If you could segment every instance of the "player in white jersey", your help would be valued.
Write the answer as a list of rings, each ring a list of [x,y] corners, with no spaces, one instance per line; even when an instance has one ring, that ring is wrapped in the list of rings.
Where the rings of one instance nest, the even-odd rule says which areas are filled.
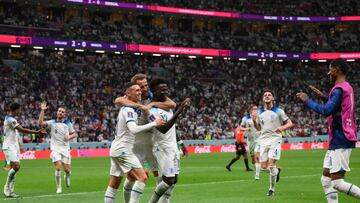
[[[115,138],[111,145],[110,151],[111,163],[109,184],[107,190],[106,190],[104,199],[105,203],[114,203],[117,190],[122,180],[122,176],[126,176],[128,180],[134,183],[130,193],[129,199],[125,199],[125,202],[138,202],[143,192],[147,180],[147,176],[140,162],[133,152],[133,147],[135,140],[135,134],[152,128],[164,124],[163,119],[157,119],[150,123],[141,126],[137,125],[139,114],[142,113],[135,108],[127,106],[122,106],[117,119],[116,134]],[[139,85],[132,83],[125,84],[127,98],[135,103],[141,101],[141,91]],[[144,109],[146,114],[146,109]]]
[[[125,97],[120,97],[115,100],[115,104],[130,106],[138,108],[147,108],[142,106],[144,105],[148,108],[155,106],[167,110],[174,109],[177,104],[167,97],[164,102],[159,102],[151,101],[153,95],[149,90],[148,86],[147,75],[143,74],[136,74],[131,78],[131,82],[139,85],[141,89],[142,99],[140,103],[135,103],[129,100]],[[145,167],[145,163],[147,163],[152,171],[156,180],[156,183],[161,183],[161,178],[158,174],[158,167],[155,158],[152,153],[153,147],[153,143],[152,139],[153,135],[152,130],[141,132],[135,136],[135,141],[133,150],[135,155],[137,156],[141,164]],[[134,182],[132,182],[126,179],[123,186],[124,199],[128,199]],[[142,114],[138,119],[138,125],[144,125],[148,123],[147,117]],[[181,145],[185,157],[188,153],[184,144]]]
[[[280,169],[276,167],[276,161],[280,159],[281,151],[282,137],[281,132],[286,130],[294,126],[292,122],[285,113],[282,109],[274,105],[274,93],[270,90],[265,90],[263,94],[263,101],[265,105],[259,109],[257,119],[254,123],[256,128],[261,131],[258,141],[260,146],[260,156],[261,168],[269,171],[270,179],[270,187],[268,192],[268,196],[273,196],[275,193],[275,186],[277,181],[278,183],[280,176]]]
[[[44,116],[45,112],[48,108],[47,104],[44,100],[41,104],[41,110],[38,121],[38,124],[43,127],[47,127],[50,131],[51,141],[50,139],[51,157],[55,167],[55,176],[56,184],[57,188],[56,193],[62,193],[61,176],[61,169],[62,167],[65,173],[64,176],[66,187],[70,187],[71,162],[70,145],[69,141],[77,136],[73,127],[73,125],[70,121],[65,118],[66,110],[62,107],[58,108],[57,113],[57,118],[52,120],[44,121]]]
[[[259,161],[260,153],[260,146],[258,142],[258,138],[260,133],[261,132],[257,130],[254,125],[254,119],[255,121],[257,117],[258,107],[255,105],[251,105],[248,110],[248,115],[247,115],[242,119],[241,124],[239,129],[245,131],[245,134],[247,138],[247,142],[250,154],[252,159],[252,163],[255,167],[255,180],[259,180],[260,174],[260,159]]]
[[[2,149],[5,155],[6,159],[10,164],[11,168],[8,173],[6,182],[4,186],[4,195],[7,197],[19,197],[15,194],[14,190],[16,175],[20,168],[20,151],[22,151],[21,147],[20,140],[19,132],[30,134],[46,134],[46,130],[33,130],[27,129],[22,127],[15,118],[21,111],[21,107],[19,103],[14,103],[10,105],[10,113],[5,117],[4,124],[3,129],[4,127],[4,140]]]
[[[186,98],[181,104],[175,113],[171,110],[165,110],[160,108],[154,107],[150,110],[152,116],[155,116],[149,119],[161,118],[168,122],[163,126],[157,127],[153,130],[154,132],[153,141],[154,139],[154,145],[153,152],[156,158],[157,162],[159,166],[159,173],[162,177],[162,181],[158,184],[149,202],[149,203],[153,203],[158,202],[160,198],[164,195],[164,198],[161,199],[161,202],[169,202],[173,190],[177,182],[177,178],[179,173],[180,157],[180,153],[177,147],[177,138],[176,131],[175,122],[179,115],[183,112],[184,108],[190,105],[190,99]],[[150,89],[154,94],[153,101],[160,102],[165,101],[169,93],[169,89],[166,82],[161,79],[153,79],[150,84]]]

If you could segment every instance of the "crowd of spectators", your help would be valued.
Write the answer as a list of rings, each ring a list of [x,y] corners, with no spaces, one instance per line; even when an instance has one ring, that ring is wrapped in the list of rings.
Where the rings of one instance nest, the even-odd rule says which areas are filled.
[[[85,40],[145,44],[173,46],[196,47],[250,51],[285,52],[317,52],[358,51],[359,44],[360,28],[359,24],[309,24],[305,23],[300,25],[292,23],[279,24],[275,23],[227,21],[220,19],[185,19],[178,17],[125,14],[101,12],[97,12],[81,9],[71,9],[41,6],[20,5],[12,3],[13,4],[0,4],[0,23],[3,27],[1,30],[3,34],[16,34],[54,38],[59,38],[77,40]]]
[[[142,72],[147,74],[151,77],[163,77],[168,79],[171,90],[171,97],[177,102],[181,102],[184,98],[191,96],[193,101],[190,108],[177,123],[184,139],[225,139],[232,135],[233,130],[240,121],[250,103],[256,103],[261,106],[262,92],[265,88],[272,88],[276,93],[276,101],[297,125],[294,129],[286,133],[290,136],[307,136],[327,134],[325,118],[307,109],[303,104],[296,100],[295,94],[299,91],[306,91],[310,93],[304,82],[315,85],[325,92],[329,91],[330,85],[327,75],[327,63],[311,63],[289,62],[284,63],[249,61],[226,60],[218,59],[214,60],[125,55],[116,55],[30,50],[2,49],[1,53],[6,59],[0,69],[0,79],[2,83],[0,90],[0,120],[3,119],[9,104],[16,101],[23,105],[23,111],[19,118],[20,123],[27,127],[37,127],[37,122],[40,102],[45,99],[51,106],[46,115],[48,119],[54,117],[57,107],[66,106],[68,117],[72,120],[79,135],[78,141],[108,141],[113,139],[118,109],[113,103],[114,99],[121,95],[122,85],[136,73]],[[354,62],[349,79],[355,88],[358,101],[360,82],[356,77],[360,74],[359,64]],[[357,114],[359,115],[360,109],[358,105]]]

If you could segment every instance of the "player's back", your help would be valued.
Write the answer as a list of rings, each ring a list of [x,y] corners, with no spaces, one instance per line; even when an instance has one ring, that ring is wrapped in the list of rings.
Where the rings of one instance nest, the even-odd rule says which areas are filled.
[[[177,146],[176,135],[176,129],[175,124],[164,134],[162,133],[156,129],[154,129],[154,134],[153,138],[154,144],[154,148],[168,149],[173,150],[178,150]],[[160,108],[153,107],[150,111],[155,117],[160,118],[167,122],[171,119],[173,115],[173,111],[171,110],[167,111]]]
[[[3,124],[4,134],[4,140],[2,148],[4,149],[13,148],[17,149],[21,148],[19,146],[18,139],[19,141],[19,134],[17,129],[15,128],[19,125],[17,121],[13,116],[9,115],[7,115],[4,120],[4,126]]]
[[[137,124],[138,115],[135,108],[130,107],[126,106],[122,106],[120,110],[117,118],[116,133],[115,138],[112,143],[111,145],[110,154],[112,156],[117,156],[118,151],[123,149],[132,150],[135,140],[135,135],[132,134],[127,126],[128,121],[129,122],[134,122]]]

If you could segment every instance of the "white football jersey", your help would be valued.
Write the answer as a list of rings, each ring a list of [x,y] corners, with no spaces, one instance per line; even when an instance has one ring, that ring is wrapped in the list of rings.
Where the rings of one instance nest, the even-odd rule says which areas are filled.
[[[75,131],[73,127],[73,124],[68,120],[64,120],[64,122],[61,122],[56,119],[51,119],[53,120],[46,121],[47,125],[47,128],[50,129],[50,134],[51,138],[50,143],[50,150],[55,151],[65,155],[68,156],[70,152],[70,145],[69,141],[65,141],[65,135],[68,133],[74,133]]]
[[[5,118],[4,123],[3,130],[4,128],[4,140],[2,148],[3,150],[6,149],[13,149],[20,150],[19,141],[20,137],[19,136],[18,130],[15,128],[20,125],[15,118],[11,115],[7,115]]]
[[[118,157],[123,150],[130,150],[132,151],[134,145],[135,139],[135,135],[132,134],[129,129],[127,125],[128,122],[133,122],[138,123],[138,116],[137,109],[127,106],[122,106],[120,110],[117,118],[116,133],[115,139],[113,141],[111,145],[110,152],[110,156],[114,157]]]
[[[176,129],[175,124],[164,134],[162,133],[156,129],[153,129],[154,134],[153,138],[154,144],[154,148],[157,148],[169,150],[178,150],[177,146],[176,133]],[[167,122],[171,119],[173,115],[173,111],[171,110],[167,111],[159,108],[154,107],[150,109],[150,113],[157,118],[161,118]]]
[[[259,136],[260,132],[255,128],[254,123],[252,119],[249,115],[247,115],[243,117],[241,122],[241,126],[245,128],[250,128],[250,131],[245,131],[245,135],[246,135],[248,143],[249,142],[256,142]]]
[[[282,109],[276,106],[273,107],[273,108],[269,110],[265,110],[263,107],[259,109],[258,114],[258,121],[260,124],[261,128],[261,132],[258,140],[261,145],[265,145],[270,144],[276,142],[282,142],[282,138],[281,133],[277,133],[275,132],[276,128],[280,127],[281,126],[289,119],[288,117]]]
[[[144,131],[136,134],[135,139],[135,145],[140,145],[143,147],[144,145],[148,145],[152,148],[153,130],[151,129]],[[141,112],[139,113],[141,113],[138,118],[138,125],[144,125],[149,123],[147,116]],[[151,101],[151,99],[149,98],[147,99],[142,101],[141,103],[144,105],[146,105],[150,103]]]

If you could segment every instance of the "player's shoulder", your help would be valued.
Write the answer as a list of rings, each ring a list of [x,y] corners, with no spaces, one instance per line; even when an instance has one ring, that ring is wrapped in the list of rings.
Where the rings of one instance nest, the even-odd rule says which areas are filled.
[[[72,125],[72,123],[69,119],[65,119],[67,120],[64,120],[64,124],[68,125]]]
[[[9,121],[7,122],[12,121],[17,120],[11,115],[6,115],[5,117],[5,121]]]
[[[122,106],[121,109],[122,111],[131,112],[135,112],[138,110],[134,107],[128,106]]]
[[[276,113],[279,114],[284,114],[284,110],[280,107],[276,105],[274,106],[273,107],[271,110]]]

